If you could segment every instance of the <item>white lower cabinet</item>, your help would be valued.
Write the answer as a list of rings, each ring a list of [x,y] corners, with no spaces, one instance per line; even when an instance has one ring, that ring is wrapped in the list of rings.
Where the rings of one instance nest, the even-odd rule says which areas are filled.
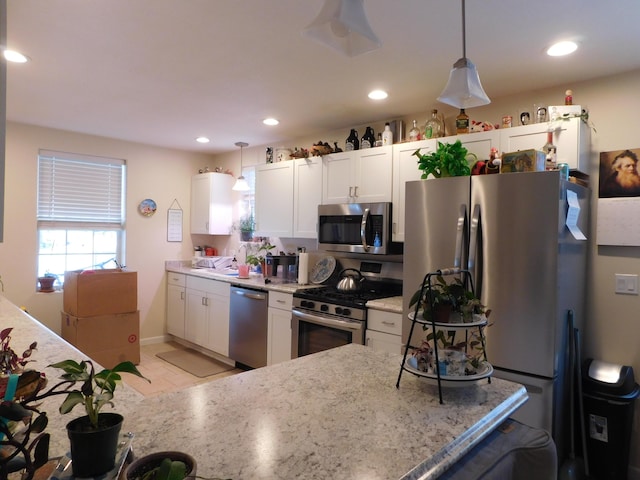
[[[192,276],[186,276],[186,304],[184,338],[193,343],[225,356],[229,355],[229,319],[230,283]]]
[[[186,282],[185,274],[171,272],[167,272],[167,301],[166,312],[167,332],[180,338],[184,338],[185,330]]]
[[[268,326],[267,361],[267,365],[271,365],[291,359],[291,338],[292,334],[291,325],[292,294],[270,291],[269,293]]]
[[[365,339],[365,344],[375,350],[391,353],[402,354],[402,341],[401,337],[402,329],[402,314],[372,309],[368,309],[367,328]]]

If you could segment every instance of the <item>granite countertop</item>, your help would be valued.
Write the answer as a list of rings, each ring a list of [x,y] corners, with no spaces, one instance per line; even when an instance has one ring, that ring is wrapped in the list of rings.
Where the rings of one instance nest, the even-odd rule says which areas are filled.
[[[435,479],[527,400],[524,386],[495,378],[489,384],[486,379],[463,388],[443,389],[444,404],[439,405],[437,387],[407,372],[403,373],[400,386],[395,388],[402,356],[379,352],[367,347],[352,344],[275,365],[254,370],[157,397],[145,398],[124,384],[115,392],[115,410],[125,416],[124,431],[135,432],[134,447],[137,456],[163,450],[185,450],[197,458],[199,476],[235,479],[415,479]],[[0,296],[0,324],[14,327],[11,345],[18,350],[38,340],[34,367],[45,371],[50,379],[59,373],[43,366],[67,358],[83,359],[84,355]],[[43,407],[50,419],[48,430],[51,434],[50,457],[60,456],[69,450],[65,426],[72,416],[57,414],[60,399],[48,398]]]
[[[402,314],[403,308],[403,296],[397,296],[395,297],[390,297],[368,301],[366,305],[368,308]]]

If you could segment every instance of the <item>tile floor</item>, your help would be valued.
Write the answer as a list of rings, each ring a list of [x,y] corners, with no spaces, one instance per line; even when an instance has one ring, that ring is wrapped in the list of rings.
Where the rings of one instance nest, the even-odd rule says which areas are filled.
[[[199,378],[157,357],[156,353],[166,352],[175,349],[187,348],[176,342],[167,342],[141,346],[139,370],[151,383],[131,375],[123,375],[123,381],[136,390],[148,397],[154,396],[179,390],[191,386],[212,381],[242,372],[240,369],[234,369],[204,378]]]

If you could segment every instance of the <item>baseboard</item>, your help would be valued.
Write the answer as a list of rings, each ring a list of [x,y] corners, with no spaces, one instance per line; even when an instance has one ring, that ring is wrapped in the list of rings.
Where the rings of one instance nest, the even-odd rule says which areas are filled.
[[[145,339],[140,339],[140,345],[148,345],[160,343],[165,343],[173,340],[175,338],[172,336],[167,334],[162,336],[143,338]]]

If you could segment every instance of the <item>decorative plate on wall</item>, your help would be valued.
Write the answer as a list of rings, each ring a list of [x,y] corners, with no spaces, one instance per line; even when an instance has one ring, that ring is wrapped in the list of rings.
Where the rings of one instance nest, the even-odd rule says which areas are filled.
[[[138,210],[142,215],[147,216],[151,216],[156,212],[157,208],[156,202],[151,199],[146,199],[139,203]]]

